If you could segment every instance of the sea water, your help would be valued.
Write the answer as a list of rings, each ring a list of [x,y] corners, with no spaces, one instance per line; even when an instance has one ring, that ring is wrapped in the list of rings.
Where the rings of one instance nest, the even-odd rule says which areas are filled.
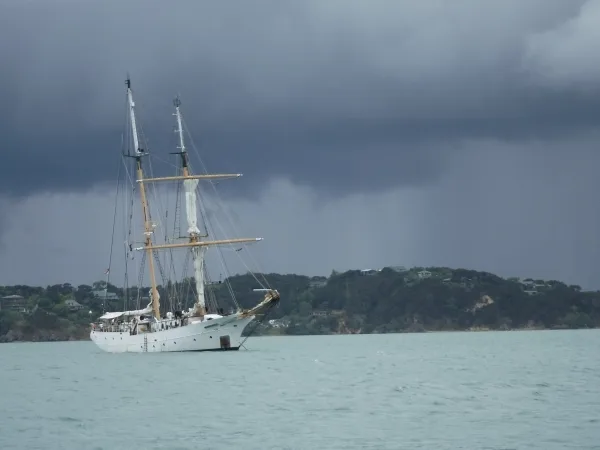
[[[105,354],[89,342],[0,344],[0,449],[104,450],[131,449],[461,449],[600,449],[600,330],[577,331],[532,331],[278,337],[250,338],[246,343],[247,351],[215,353]]]

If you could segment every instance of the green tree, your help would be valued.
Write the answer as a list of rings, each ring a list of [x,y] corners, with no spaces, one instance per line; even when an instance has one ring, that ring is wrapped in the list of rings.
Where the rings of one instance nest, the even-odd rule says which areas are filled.
[[[304,317],[308,317],[312,313],[312,309],[311,304],[305,301],[303,301],[299,304],[298,308],[300,316]]]

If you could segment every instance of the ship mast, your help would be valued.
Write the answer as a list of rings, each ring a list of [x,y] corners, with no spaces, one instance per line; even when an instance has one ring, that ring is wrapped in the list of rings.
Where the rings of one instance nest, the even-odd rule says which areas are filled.
[[[150,213],[146,195],[142,162],[142,157],[148,154],[140,147],[137,129],[135,114],[135,105],[133,98],[130,79],[128,77],[126,81],[127,91],[127,95],[130,117],[134,148],[134,155],[128,155],[135,159],[136,165],[136,177],[139,184],[140,198],[143,213],[145,242],[144,246],[146,250],[150,273],[152,309],[155,318],[160,320],[160,305],[154,269],[153,251],[152,244],[153,225],[151,221]]]
[[[196,199],[196,190],[200,179],[189,179],[189,158],[185,146],[181,113],[180,108],[181,102],[178,96],[174,101],[177,130],[179,140],[178,153],[181,157],[183,182],[185,194],[186,211],[188,226],[188,232],[189,244],[194,245],[191,250],[194,269],[194,277],[197,297],[194,307],[194,315],[202,317],[206,314],[205,292],[204,285],[204,258],[207,247],[195,245],[200,242],[201,234],[197,224]]]

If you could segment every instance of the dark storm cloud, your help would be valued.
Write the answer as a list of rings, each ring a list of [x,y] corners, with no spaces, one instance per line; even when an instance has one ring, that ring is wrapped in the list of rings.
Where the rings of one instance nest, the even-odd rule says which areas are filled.
[[[561,35],[576,48],[587,41],[580,36],[596,2],[551,0],[486,2],[466,0],[456,2],[350,1],[159,2],[80,2],[60,1],[6,2],[0,6],[0,57],[3,69],[0,79],[2,156],[0,167],[0,192],[22,196],[36,191],[81,189],[114,178],[124,119],[123,77],[128,70],[133,76],[141,118],[153,151],[167,153],[174,146],[170,100],[176,92],[182,92],[187,122],[211,170],[242,171],[253,179],[279,174],[315,186],[325,186],[330,192],[373,189],[394,185],[419,185],[437,179],[465,139],[492,137],[503,140],[551,139],[587,130],[600,109],[600,100],[588,92],[562,82],[584,70],[573,57],[566,59],[572,71],[559,70],[566,64],[553,52]],[[26,181],[16,176],[25,165],[31,178]]]

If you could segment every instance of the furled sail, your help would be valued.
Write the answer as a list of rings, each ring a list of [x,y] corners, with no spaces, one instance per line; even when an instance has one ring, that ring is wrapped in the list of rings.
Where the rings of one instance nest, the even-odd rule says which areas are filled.
[[[101,316],[99,320],[109,320],[117,318],[123,316],[136,316],[148,314],[151,315],[152,313],[152,302],[150,302],[145,308],[137,310],[126,311],[120,312],[108,312]]]
[[[197,225],[196,197],[196,190],[199,180],[195,179],[188,179],[183,182],[184,186],[186,203],[186,211],[188,226],[188,233],[191,235],[199,235],[200,231]]]
[[[204,256],[207,248],[195,248],[192,250],[193,254],[193,260],[195,281],[197,296],[197,302],[200,307],[205,308],[204,278]]]
[[[184,180],[184,185],[186,204],[186,211],[188,226],[188,233],[192,236],[198,236],[200,231],[197,225],[196,190],[199,181],[195,179]],[[192,249],[195,282],[197,295],[196,305],[205,310],[204,279],[204,256],[207,249],[198,247]]]

